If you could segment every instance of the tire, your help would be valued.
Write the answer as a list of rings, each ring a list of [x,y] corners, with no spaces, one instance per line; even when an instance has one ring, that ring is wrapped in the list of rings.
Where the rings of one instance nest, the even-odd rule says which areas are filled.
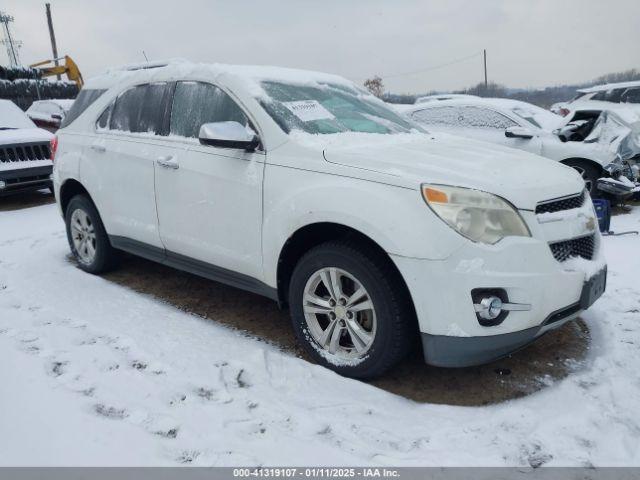
[[[108,271],[115,266],[117,259],[117,254],[111,245],[98,212],[92,201],[86,195],[77,195],[70,200],[65,213],[65,220],[68,240],[71,251],[78,263],[79,268],[89,273],[96,274]],[[77,245],[78,228],[85,229],[81,233],[86,240],[85,249],[81,247],[79,252]],[[78,227],[74,229],[72,222]],[[92,255],[87,255],[92,252]]]
[[[402,279],[387,258],[372,250],[351,242],[328,242],[312,249],[299,260],[292,274],[289,290],[289,304],[294,331],[299,342],[316,362],[344,376],[362,379],[380,376],[397,364],[411,351],[415,337],[415,315]],[[331,282],[332,271],[338,279],[342,295],[333,295],[326,286],[326,281]],[[354,299],[353,306],[339,304],[334,300],[339,297]],[[357,301],[352,294],[362,286],[366,295]],[[312,303],[304,298],[311,292],[315,297]],[[369,299],[372,309],[365,308]],[[313,310],[322,313],[309,313]],[[333,323],[333,335],[330,327]]]
[[[601,177],[601,173],[599,169],[587,161],[578,159],[571,159],[562,163],[573,168],[580,173],[590,194],[594,198],[599,195],[599,191],[597,188],[597,180]]]

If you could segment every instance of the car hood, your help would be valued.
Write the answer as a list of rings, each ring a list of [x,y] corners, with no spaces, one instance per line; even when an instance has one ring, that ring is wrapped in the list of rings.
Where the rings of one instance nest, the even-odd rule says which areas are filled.
[[[538,202],[577,193],[584,189],[584,182],[575,170],[552,160],[517,150],[446,134],[368,135],[368,142],[361,138],[344,138],[342,142],[330,141],[323,149],[324,158],[329,162],[375,172],[390,177],[398,177],[410,180],[416,188],[422,183],[444,184],[477,189],[498,195],[506,199],[520,209],[533,210]]]
[[[32,142],[48,142],[55,136],[44,129],[36,128],[25,128],[23,129],[14,129],[0,130],[0,145],[16,144]]]
[[[12,145],[18,143],[41,142],[50,142],[54,135],[41,128],[15,128],[17,129],[0,130],[0,145]]]

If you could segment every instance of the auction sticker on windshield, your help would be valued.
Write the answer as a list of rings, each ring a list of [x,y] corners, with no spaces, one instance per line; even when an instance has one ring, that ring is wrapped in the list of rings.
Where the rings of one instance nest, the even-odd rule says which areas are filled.
[[[335,118],[334,115],[325,108],[316,100],[305,100],[301,101],[282,102],[284,103],[282,104],[301,120],[305,122],[320,120],[330,120]]]

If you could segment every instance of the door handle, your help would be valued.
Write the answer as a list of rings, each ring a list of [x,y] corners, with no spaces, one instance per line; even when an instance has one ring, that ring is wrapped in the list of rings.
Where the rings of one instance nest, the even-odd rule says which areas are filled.
[[[91,145],[91,149],[97,152],[103,153],[106,151],[106,147],[104,145],[97,143],[95,143]]]
[[[179,168],[179,164],[178,164],[174,155],[169,155],[167,156],[163,156],[158,158],[156,163],[164,168],[170,169],[174,169],[175,170]]]

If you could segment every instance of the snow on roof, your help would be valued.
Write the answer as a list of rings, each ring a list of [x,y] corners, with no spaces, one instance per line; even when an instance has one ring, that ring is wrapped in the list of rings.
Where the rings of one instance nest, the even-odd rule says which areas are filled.
[[[337,75],[305,70],[281,67],[256,65],[236,65],[213,63],[195,63],[182,59],[174,59],[166,61],[161,61],[130,65],[109,69],[103,74],[88,80],[84,88],[108,88],[127,79],[143,79],[149,81],[162,78],[173,78],[178,79],[190,76],[206,76],[211,78],[212,80],[221,76],[231,76],[244,83],[252,95],[259,96],[265,94],[260,86],[260,81],[281,81],[286,83],[303,84],[332,83],[352,87],[356,87],[353,83]]]
[[[469,96],[453,98],[436,102],[426,102],[413,105],[413,110],[420,110],[426,108],[431,108],[444,106],[465,105],[491,106],[506,109],[512,109],[517,107],[540,108],[529,103],[517,100],[502,98],[479,97],[478,96]]]
[[[435,94],[433,95],[422,96],[417,98],[414,103],[420,103],[432,101],[437,100],[442,100],[462,98],[480,98],[476,95],[464,94]]]
[[[57,106],[64,111],[68,111],[71,107],[75,100],[73,99],[49,99],[45,100],[40,100],[34,101],[28,111],[34,111],[38,110],[40,106],[45,106],[48,104],[52,104]]]
[[[630,88],[635,87],[640,87],[640,81],[633,81],[629,82],[611,83],[608,84],[598,85],[582,89],[576,90],[581,93],[590,93],[602,91],[606,91],[614,89]]]

